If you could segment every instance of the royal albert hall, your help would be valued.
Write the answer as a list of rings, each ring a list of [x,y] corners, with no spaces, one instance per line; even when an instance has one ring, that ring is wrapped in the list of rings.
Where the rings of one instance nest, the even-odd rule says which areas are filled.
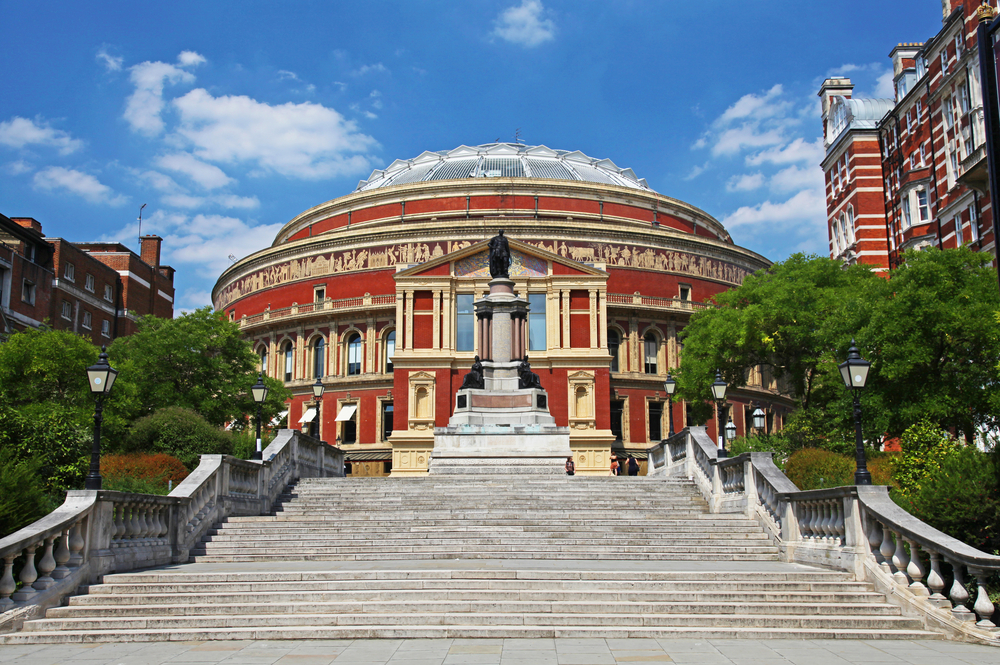
[[[436,426],[445,426],[454,409],[454,396],[478,351],[474,302],[489,293],[488,240],[502,228],[509,237],[516,294],[528,300],[527,343],[531,369],[539,375],[557,425],[568,426],[578,473],[606,474],[612,455],[634,454],[644,466],[646,446],[667,436],[669,423],[664,381],[683,349],[677,335],[714,294],[740,284],[744,277],[770,264],[764,257],[736,245],[719,221],[690,204],[657,193],[631,170],[584,154],[521,144],[497,143],[422,154],[374,172],[351,193],[306,210],[286,224],[269,247],[240,260],[222,274],[213,291],[214,306],[239,323],[270,376],[283,379],[294,395],[288,406],[287,423],[344,448],[352,475],[417,475],[426,473]],[[789,403],[770,376],[752,371],[746,387],[730,390],[733,419],[739,433],[747,431],[751,404],[758,403],[767,414],[767,428],[780,428]],[[688,424],[684,402],[672,402],[675,431]],[[318,378],[326,389],[318,404],[312,392]]]

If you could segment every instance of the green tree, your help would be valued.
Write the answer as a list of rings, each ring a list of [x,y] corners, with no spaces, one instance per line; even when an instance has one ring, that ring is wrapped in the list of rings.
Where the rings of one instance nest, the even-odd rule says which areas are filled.
[[[141,418],[165,407],[178,406],[194,411],[218,428],[228,422],[246,423],[246,416],[257,413],[249,388],[257,381],[259,359],[241,335],[238,324],[229,321],[209,308],[203,308],[172,319],[164,319],[148,316],[139,320],[137,333],[116,340],[109,351],[114,364],[120,371],[116,391],[120,385],[129,394],[132,418]],[[291,396],[280,381],[266,378],[270,391],[263,409],[264,417],[269,420],[283,409],[284,401]]]

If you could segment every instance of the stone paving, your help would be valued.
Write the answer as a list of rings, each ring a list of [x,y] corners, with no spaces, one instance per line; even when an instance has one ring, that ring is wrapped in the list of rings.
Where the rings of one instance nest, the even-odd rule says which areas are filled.
[[[454,639],[396,640],[189,642],[0,646],[0,663],[18,665],[82,664],[87,665],[158,665],[164,663],[210,664],[349,665],[613,665],[619,663],[647,663],[672,662],[696,665],[844,665],[848,664],[969,665],[1000,664],[1000,648],[936,640],[917,641],[897,640],[834,640],[556,639]]]

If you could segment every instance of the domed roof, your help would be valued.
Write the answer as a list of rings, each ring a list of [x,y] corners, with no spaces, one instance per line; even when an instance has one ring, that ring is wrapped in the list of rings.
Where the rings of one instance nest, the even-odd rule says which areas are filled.
[[[531,146],[515,143],[493,143],[470,147],[464,145],[450,151],[426,152],[411,160],[397,160],[384,170],[375,170],[368,179],[359,182],[356,191],[365,191],[414,182],[470,178],[513,177],[573,180],[621,186],[651,191],[645,179],[639,179],[631,169],[621,169],[608,159],[599,160],[576,151],[553,150],[544,146]]]

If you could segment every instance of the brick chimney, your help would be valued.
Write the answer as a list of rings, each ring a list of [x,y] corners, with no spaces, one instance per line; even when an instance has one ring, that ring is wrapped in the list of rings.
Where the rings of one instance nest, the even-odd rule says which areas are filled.
[[[12,217],[9,219],[22,227],[33,230],[42,236],[42,227],[40,223],[33,218],[27,217]]]
[[[149,265],[155,268],[160,265],[160,259],[162,238],[155,235],[140,236],[140,255],[142,260]]]

